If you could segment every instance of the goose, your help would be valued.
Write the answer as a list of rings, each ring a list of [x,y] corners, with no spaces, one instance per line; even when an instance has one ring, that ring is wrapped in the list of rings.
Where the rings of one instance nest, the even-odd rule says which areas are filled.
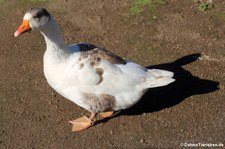
[[[157,69],[148,69],[134,62],[125,60],[117,55],[103,48],[87,43],[81,43],[70,45],[65,44],[58,25],[54,18],[46,8],[31,8],[24,15],[22,23],[14,34],[15,38],[31,30],[40,32],[44,37],[46,44],[46,50],[44,54],[43,63],[44,75],[49,85],[57,92],[65,98],[85,109],[91,113],[89,117],[85,116],[69,121],[72,125],[72,131],[76,132],[84,130],[94,125],[96,121],[95,117],[99,114],[103,119],[112,116],[116,111],[120,111],[129,108],[137,103],[148,89],[167,85],[175,81],[173,77],[173,72]]]

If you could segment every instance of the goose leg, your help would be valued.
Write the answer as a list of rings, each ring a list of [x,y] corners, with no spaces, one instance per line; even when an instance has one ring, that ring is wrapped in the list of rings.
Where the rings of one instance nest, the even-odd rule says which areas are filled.
[[[108,111],[110,112],[106,112],[98,113],[104,118],[111,117],[114,113],[114,111]]]
[[[94,118],[96,117],[96,113],[94,113],[92,112],[90,117],[89,118],[85,116],[82,117],[68,122],[72,124],[72,131],[75,132],[84,130],[92,126],[93,126],[94,122],[95,122]]]

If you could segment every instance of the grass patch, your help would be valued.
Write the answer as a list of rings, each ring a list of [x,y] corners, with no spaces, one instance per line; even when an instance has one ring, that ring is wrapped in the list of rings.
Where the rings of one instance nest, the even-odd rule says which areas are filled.
[[[136,15],[142,13],[145,9],[146,8],[151,11],[155,11],[157,6],[160,4],[165,4],[165,1],[163,0],[133,0],[133,4],[131,8],[130,7],[130,12],[132,15]]]
[[[210,10],[214,8],[214,5],[212,3],[208,3],[202,2],[199,6],[199,10],[201,11],[205,11]]]

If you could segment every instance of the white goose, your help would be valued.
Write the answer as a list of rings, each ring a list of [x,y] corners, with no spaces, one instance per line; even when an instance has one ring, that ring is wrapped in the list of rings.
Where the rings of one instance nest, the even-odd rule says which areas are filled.
[[[173,77],[173,73],[168,71],[155,69],[148,69],[140,65],[133,62],[123,60],[123,59],[109,51],[91,44],[85,43],[70,45],[65,45],[58,26],[55,20],[45,8],[32,8],[26,12],[21,25],[13,35],[16,37],[28,31],[33,30],[40,31],[44,36],[47,47],[47,49],[44,55],[44,74],[51,87],[64,97],[68,99],[92,113],[90,117],[85,116],[69,122],[72,124],[72,131],[80,131],[86,129],[94,124],[95,120],[95,116],[99,113],[103,118],[112,116],[113,112],[129,108],[138,102],[146,91],[150,88],[158,87],[167,85],[174,81]]]

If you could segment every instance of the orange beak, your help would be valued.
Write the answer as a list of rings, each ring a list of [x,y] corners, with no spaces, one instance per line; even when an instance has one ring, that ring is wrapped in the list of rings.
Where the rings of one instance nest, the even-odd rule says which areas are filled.
[[[14,34],[15,37],[17,37],[22,34],[26,32],[31,30],[31,28],[29,24],[29,20],[23,20],[22,24],[20,26],[16,32]]]

